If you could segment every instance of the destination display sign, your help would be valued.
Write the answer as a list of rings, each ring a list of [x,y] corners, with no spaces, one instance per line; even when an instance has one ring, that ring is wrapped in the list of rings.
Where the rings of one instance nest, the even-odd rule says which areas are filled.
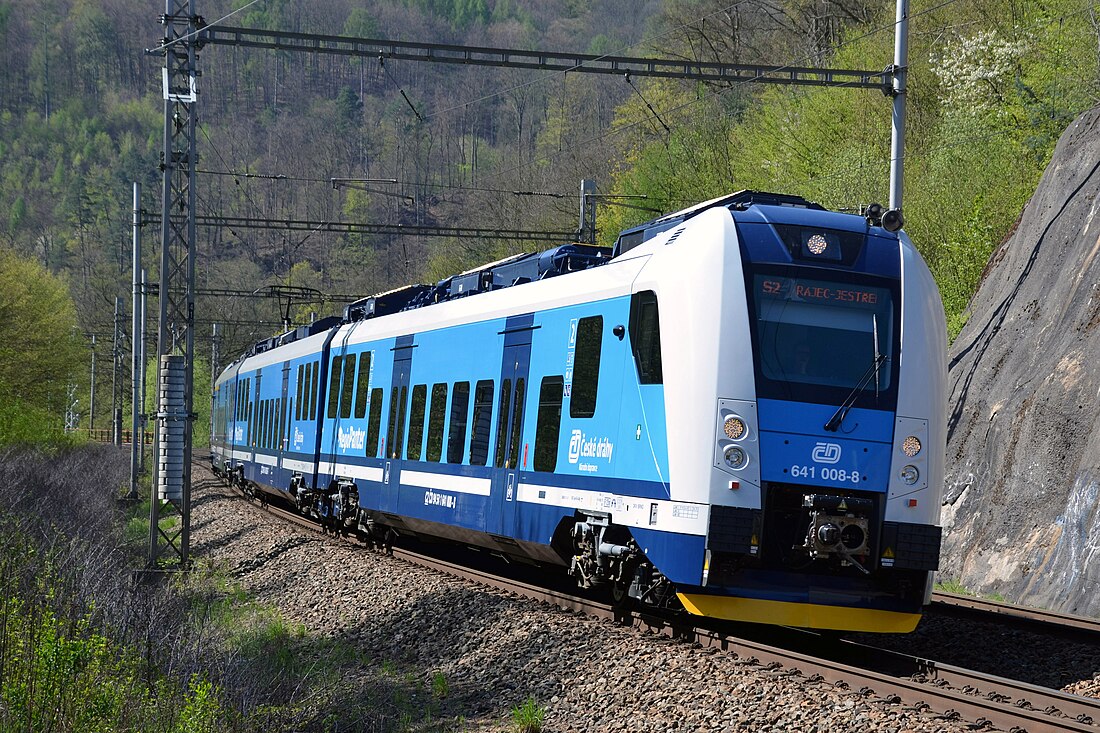
[[[860,305],[874,307],[889,300],[888,291],[883,288],[804,279],[767,276],[758,276],[756,280],[758,291],[757,296],[765,298],[779,298],[810,303],[824,303],[836,305]]]

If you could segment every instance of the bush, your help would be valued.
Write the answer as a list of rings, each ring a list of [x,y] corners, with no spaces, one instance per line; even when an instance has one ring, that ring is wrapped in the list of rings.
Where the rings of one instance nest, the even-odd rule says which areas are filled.
[[[49,452],[10,448],[0,453],[0,505],[8,508],[0,520],[0,730],[105,731],[128,730],[214,732],[234,729],[235,716],[223,705],[221,688],[214,682],[230,665],[217,653],[208,634],[192,634],[187,622],[188,601],[178,586],[171,584],[132,586],[131,569],[137,559],[126,553],[116,496],[128,470],[128,456],[116,447],[91,445]]]

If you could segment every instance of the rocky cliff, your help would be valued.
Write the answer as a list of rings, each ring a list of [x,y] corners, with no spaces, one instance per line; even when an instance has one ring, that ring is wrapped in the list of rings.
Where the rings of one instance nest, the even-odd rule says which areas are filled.
[[[998,593],[1015,602],[1090,615],[1100,615],[1100,249],[1100,107],[1082,115],[1064,133],[1034,195],[1023,212],[1014,233],[993,253],[971,306],[969,320],[950,350],[948,468],[943,514],[944,542],[940,576],[984,593]]]

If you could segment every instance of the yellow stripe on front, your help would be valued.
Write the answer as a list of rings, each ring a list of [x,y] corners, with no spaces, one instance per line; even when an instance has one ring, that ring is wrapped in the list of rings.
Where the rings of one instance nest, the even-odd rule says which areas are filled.
[[[736,597],[677,593],[678,597],[689,612],[696,615],[738,621],[820,629],[890,633],[906,633],[914,630],[921,617],[920,613],[908,613],[871,609],[765,600]]]

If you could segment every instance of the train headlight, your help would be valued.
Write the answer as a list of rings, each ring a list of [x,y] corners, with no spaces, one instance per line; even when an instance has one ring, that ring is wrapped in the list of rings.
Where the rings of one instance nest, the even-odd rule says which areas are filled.
[[[820,234],[813,234],[806,241],[806,248],[812,255],[821,255],[825,253],[828,247],[828,243],[825,237]]]
[[[914,485],[919,480],[919,471],[914,465],[906,465],[901,470],[899,476],[903,483],[910,486]]]
[[[737,440],[745,434],[745,424],[741,419],[735,416],[729,416],[724,422],[723,428],[726,436],[732,440]]]
[[[748,462],[748,457],[745,451],[740,446],[728,446],[724,452],[724,460],[728,467],[734,470],[739,470],[745,467]]]
[[[920,440],[916,436],[910,435],[904,439],[901,447],[903,452],[906,456],[911,458],[916,456],[920,451],[922,447]]]

